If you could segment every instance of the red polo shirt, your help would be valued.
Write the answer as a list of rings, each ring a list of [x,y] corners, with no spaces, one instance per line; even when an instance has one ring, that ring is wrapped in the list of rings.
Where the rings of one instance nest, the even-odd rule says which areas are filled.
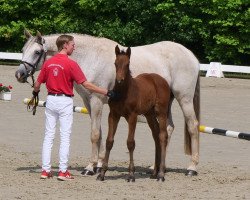
[[[73,96],[73,84],[74,80],[77,84],[80,84],[87,80],[84,74],[77,63],[69,58],[67,55],[61,54],[59,54],[59,53],[47,60],[43,65],[37,80],[40,83],[46,83],[46,86],[49,93],[52,93],[61,94],[61,93]]]

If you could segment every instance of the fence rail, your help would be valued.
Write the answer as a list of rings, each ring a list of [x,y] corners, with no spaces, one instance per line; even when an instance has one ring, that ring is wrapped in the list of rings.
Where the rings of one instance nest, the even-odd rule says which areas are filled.
[[[250,75],[250,66],[244,66],[226,65],[221,65],[221,63],[217,62],[212,62],[209,64],[200,64],[200,70],[203,71],[207,71],[206,77],[207,76],[212,76],[219,77],[223,77],[223,72],[242,73],[249,73]],[[0,60],[21,60],[22,58],[22,53],[12,53],[0,52]]]
[[[221,71],[226,72],[241,73],[250,73],[250,66],[244,66],[228,65],[221,65]],[[211,64],[200,64],[200,70],[203,71],[207,71],[211,66]]]
[[[22,58],[22,53],[12,53],[0,52],[0,60],[21,60]]]

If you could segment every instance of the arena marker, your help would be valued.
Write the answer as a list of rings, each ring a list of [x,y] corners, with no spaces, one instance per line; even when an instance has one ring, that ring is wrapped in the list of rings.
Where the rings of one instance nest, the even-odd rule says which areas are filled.
[[[204,133],[215,134],[219,135],[224,136],[232,137],[240,139],[250,140],[250,133],[246,133],[233,131],[223,129],[208,127],[202,125],[200,126],[199,127],[199,131]]]
[[[88,111],[85,107],[81,107],[73,106],[73,112],[81,113],[88,114]],[[39,101],[38,104],[39,107],[46,107],[46,102],[44,101]],[[30,101],[32,99],[26,98],[22,101],[25,102],[23,103],[27,105]]]

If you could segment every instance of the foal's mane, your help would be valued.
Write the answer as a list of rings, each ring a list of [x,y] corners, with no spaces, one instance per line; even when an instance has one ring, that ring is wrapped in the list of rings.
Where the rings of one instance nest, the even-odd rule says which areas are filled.
[[[121,50],[120,53],[121,55],[125,55],[126,51],[125,53],[125,50]]]

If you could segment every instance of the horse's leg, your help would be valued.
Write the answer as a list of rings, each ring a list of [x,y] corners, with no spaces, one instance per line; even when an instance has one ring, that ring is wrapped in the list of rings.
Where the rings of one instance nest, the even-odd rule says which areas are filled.
[[[174,124],[173,122],[171,109],[174,98],[174,96],[171,96],[168,109],[167,125],[167,130],[168,136],[167,147],[168,147],[172,134],[174,130]]]
[[[187,174],[185,175],[194,176],[192,175],[197,175],[197,167],[199,160],[199,133],[198,128],[199,124],[197,119],[195,113],[193,105],[193,101],[186,101],[183,99],[180,103],[182,109],[184,114],[185,120],[185,153],[189,155],[191,155],[191,162],[188,167],[187,170]]]
[[[151,130],[152,134],[155,144],[155,162],[153,166],[153,174],[149,177],[153,179],[157,178],[158,170],[159,172],[160,158],[160,150],[159,133],[159,124],[155,116],[154,112],[149,112],[151,113],[147,113],[145,116],[147,120],[147,122]]]
[[[199,67],[194,67],[197,69],[192,68],[190,63],[190,69],[187,71],[183,70],[183,75],[179,75],[172,84],[171,89],[183,112],[185,120],[185,130],[184,143],[185,153],[191,156],[191,162],[187,169],[187,175],[191,176],[193,175],[197,175],[197,167],[199,160],[199,133],[200,107],[200,88]],[[190,77],[185,80],[184,81],[183,77]],[[197,79],[194,78],[197,77]]]
[[[103,146],[102,140],[101,121],[102,115],[103,103],[97,96],[93,96],[90,100],[90,106],[91,114],[90,112],[91,122],[91,136],[92,148],[91,159],[89,164],[84,170],[82,173],[84,175],[94,175],[95,173],[95,167],[97,167],[97,169],[102,166],[102,162],[105,152]]]
[[[106,141],[106,149],[105,156],[103,161],[102,168],[99,175],[97,176],[97,180],[103,181],[105,176],[105,174],[108,169],[108,164],[110,152],[113,146],[115,133],[116,133],[118,123],[121,117],[115,114],[111,111],[110,111],[108,119],[108,124],[109,126],[108,133]]]
[[[127,141],[127,147],[129,151],[129,153],[130,161],[128,170],[129,172],[127,179],[128,182],[133,181],[131,182],[135,182],[135,178],[134,174],[135,170],[134,163],[133,153],[135,148],[135,142],[134,138],[135,136],[135,132],[137,120],[137,114],[133,113],[131,114],[130,114],[128,118],[125,119],[127,120],[129,127],[129,129]]]

